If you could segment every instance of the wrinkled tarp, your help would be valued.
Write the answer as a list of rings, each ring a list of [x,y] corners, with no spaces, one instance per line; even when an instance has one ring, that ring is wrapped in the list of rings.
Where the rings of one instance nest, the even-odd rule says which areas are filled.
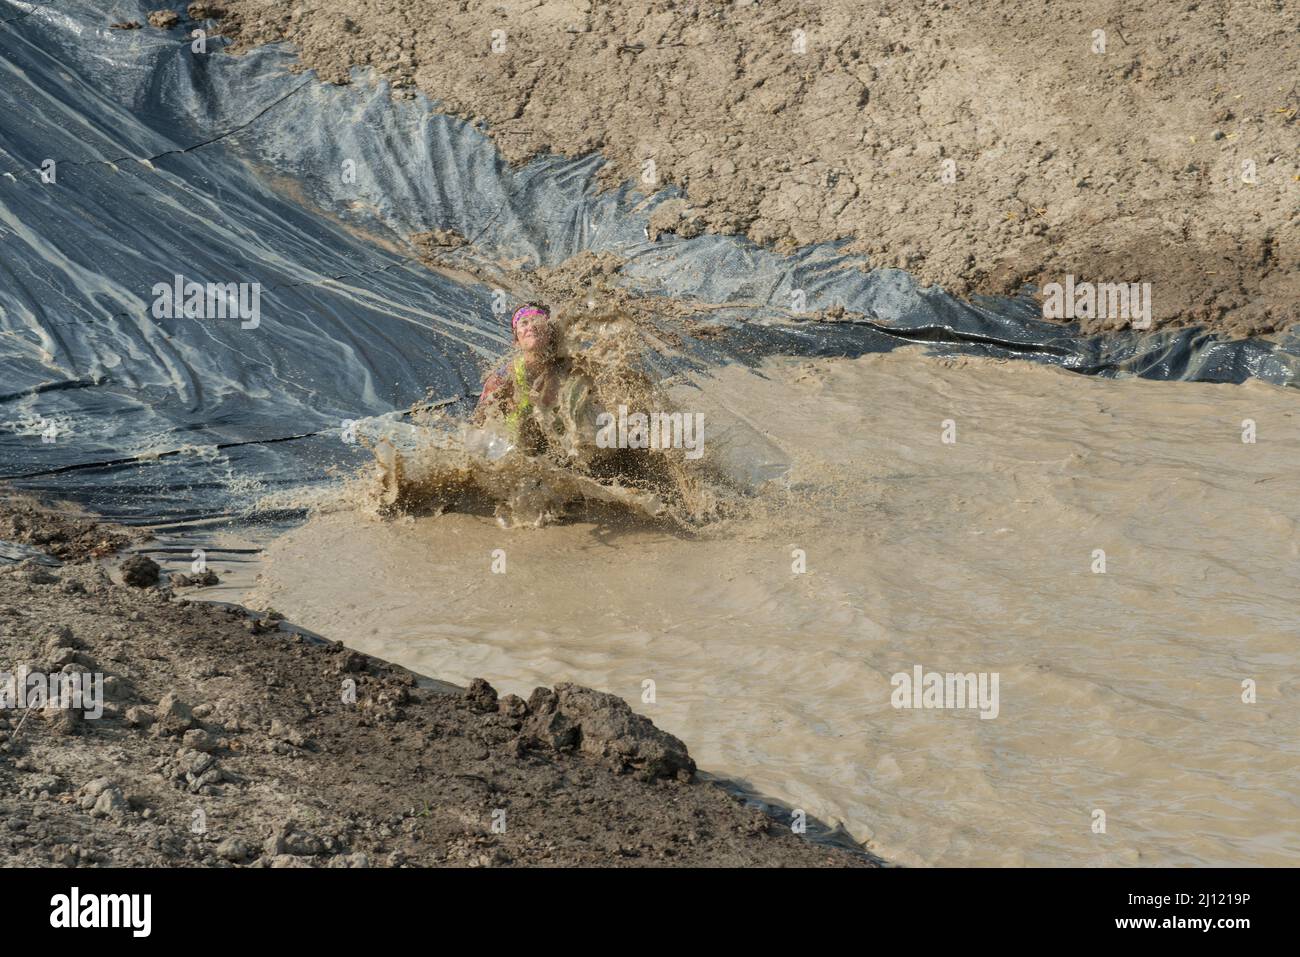
[[[0,564],[10,564],[28,561],[53,567],[57,567],[63,563],[34,547],[20,543],[10,542],[0,539]]]
[[[630,188],[597,192],[598,158],[543,158],[516,169],[507,168],[485,134],[461,120],[437,114],[425,97],[393,100],[388,85],[363,72],[342,88],[289,72],[292,53],[272,46],[232,58],[212,39],[207,54],[194,53],[183,30],[110,30],[110,20],[145,19],[151,4],[116,3],[111,18],[88,0],[39,5],[0,0],[0,478],[78,501],[104,514],[133,521],[180,522],[222,515],[266,492],[322,479],[329,465],[356,462],[365,453],[344,441],[343,422],[407,407],[425,397],[459,399],[476,392],[483,365],[508,347],[507,323],[493,311],[493,289],[419,266],[400,239],[413,233],[450,228],[471,239],[470,253],[488,260],[552,266],[583,250],[614,252],[628,260],[617,280],[638,291],[722,305],[707,316],[730,327],[727,337],[686,343],[687,362],[750,361],[764,354],[853,355],[924,341],[935,353],[1019,356],[1090,374],[1237,382],[1253,376],[1289,385],[1300,367],[1300,336],[1226,343],[1200,330],[1090,338],[1038,318],[1032,300],[988,299],[965,304],[894,269],[865,270],[834,243],[781,256],[735,237],[646,238],[648,216],[674,192],[647,197]],[[177,274],[198,282],[260,283],[258,328],[242,328],[238,319],[153,319],[153,288]],[[795,289],[803,291],[809,312],[839,305],[867,321],[814,324],[789,311]],[[39,169],[54,159],[55,182],[43,182]]]

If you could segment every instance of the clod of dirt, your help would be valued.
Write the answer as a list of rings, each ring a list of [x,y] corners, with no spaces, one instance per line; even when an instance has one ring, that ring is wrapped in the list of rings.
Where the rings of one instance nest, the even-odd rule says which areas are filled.
[[[422,256],[433,258],[441,251],[453,249],[466,245],[468,241],[464,236],[454,230],[448,229],[438,229],[430,231],[412,234],[408,238]]]
[[[182,745],[186,748],[206,753],[210,753],[221,746],[220,740],[202,728],[193,728],[184,732],[182,739]]]
[[[125,816],[129,808],[128,804],[121,791],[116,786],[110,785],[99,793],[90,812],[92,817],[100,818]]]
[[[71,629],[67,625],[57,624],[51,627],[46,644],[55,646],[81,649],[85,648],[84,642],[77,638]]]
[[[137,555],[127,559],[120,566],[123,583],[135,587],[150,587],[155,585],[159,582],[160,566],[147,556]]]
[[[272,720],[269,732],[269,736],[274,742],[285,743],[297,748],[307,747],[310,739],[300,730],[276,718]]]
[[[221,842],[216,849],[216,855],[223,860],[233,863],[241,863],[245,861],[251,856],[252,852],[247,843],[238,838],[230,838]]]
[[[489,713],[498,710],[498,695],[494,688],[482,678],[474,678],[465,693],[465,699],[471,710],[480,713]]]
[[[153,724],[155,720],[153,713],[147,708],[142,706],[136,705],[127,709],[124,716],[129,727],[145,728]]]
[[[116,784],[109,777],[100,777],[92,780],[78,789],[75,798],[79,806],[84,810],[92,810],[100,806],[102,796],[110,792],[114,792],[103,802],[106,810],[123,807],[125,803],[122,799],[122,795]]]
[[[173,587],[208,587],[219,584],[220,580],[214,571],[208,569],[201,573],[195,574],[188,574],[176,573],[171,575],[169,580]]]
[[[211,795],[217,793],[217,785],[226,779],[225,773],[214,755],[182,747],[175,754],[173,758],[161,762],[157,768],[158,772],[175,787],[193,794]]]
[[[697,768],[682,741],[658,728],[648,719],[633,712],[628,704],[619,697],[568,683],[559,683],[553,691],[539,688],[534,691],[528,706],[533,713],[524,724],[522,735],[527,741],[557,750],[574,748],[620,772],[632,772],[640,781],[674,777],[682,781],[691,781]]]
[[[52,509],[36,502],[27,496],[13,494],[7,491],[0,498],[0,538],[36,548],[56,559],[67,561],[88,556],[104,556],[142,538],[141,531],[110,524],[82,514],[69,505]]]
[[[169,692],[163,696],[154,710],[154,716],[156,723],[155,733],[164,736],[179,735],[193,727],[195,720],[191,708],[183,703],[175,693]]]
[[[78,733],[81,729],[83,721],[83,713],[76,709],[50,704],[43,709],[41,715],[55,733],[62,735],[72,735]]]
[[[500,713],[508,718],[521,719],[529,715],[529,709],[527,703],[517,695],[508,694],[500,699],[499,706]]]
[[[301,829],[294,821],[288,821],[275,830],[268,838],[264,846],[264,851],[270,858],[286,854],[294,856],[314,856],[326,853],[325,845],[319,837]]]
[[[672,233],[683,239],[695,238],[705,231],[705,224],[696,211],[689,207],[685,201],[679,199],[666,201],[656,208],[651,215],[647,227],[648,238],[653,242],[657,242],[662,233]]]

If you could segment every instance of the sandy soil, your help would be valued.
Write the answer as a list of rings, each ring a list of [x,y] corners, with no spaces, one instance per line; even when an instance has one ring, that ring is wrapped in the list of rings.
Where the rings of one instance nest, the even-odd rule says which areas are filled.
[[[911,0],[871,8],[822,0],[651,3],[640,0],[499,0],[445,4],[422,0],[229,0],[223,29],[241,48],[284,39],[300,47],[302,63],[330,82],[347,82],[350,66],[373,66],[404,93],[416,86],[457,114],[483,122],[508,159],[518,162],[540,152],[606,154],[608,181],[638,180],[646,191],[672,183],[685,189],[689,202],[657,226],[686,236],[704,229],[740,233],[780,248],[845,237],[876,266],[902,266],[956,294],[1017,291],[1026,281],[1150,282],[1155,325],[1203,324],[1236,335],[1268,331],[1293,321],[1300,296],[1300,167],[1296,158],[1300,33],[1283,0],[1161,2],[1138,8],[1111,0],[934,3]],[[1113,328],[1124,321],[1093,319],[1086,328]]]
[[[0,671],[104,673],[105,709],[97,720],[70,709],[0,710],[0,865],[300,866],[697,865],[861,866],[872,863],[865,855],[809,841],[719,787],[699,780],[683,744],[632,713],[620,699],[573,686],[537,690],[529,701],[497,694],[480,680],[462,692],[337,645],[291,633],[277,620],[252,618],[243,609],[179,600],[168,586],[124,584],[101,563],[84,560],[55,569],[31,562],[0,567]],[[88,543],[116,533],[86,526]],[[38,510],[26,505],[23,519],[33,526]],[[53,524],[66,531],[71,519],[61,512]],[[149,572],[145,559],[136,558],[135,575]],[[342,700],[351,682],[356,700]]]

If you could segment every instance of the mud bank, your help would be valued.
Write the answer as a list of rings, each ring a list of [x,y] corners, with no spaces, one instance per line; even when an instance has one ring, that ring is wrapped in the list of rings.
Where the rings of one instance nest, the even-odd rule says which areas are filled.
[[[0,711],[0,864],[46,866],[490,866],[517,865],[868,866],[869,857],[795,836],[788,826],[701,779],[682,743],[633,713],[620,698],[569,685],[501,698],[482,680],[461,691],[320,639],[284,631],[275,619],[254,619],[243,609],[185,601],[167,587],[122,585],[85,552],[66,552],[69,563],[57,569],[31,561],[0,566],[0,672],[103,673],[103,714],[93,719],[72,708]],[[135,580],[148,581],[149,565],[138,559]],[[23,518],[34,525],[36,510],[27,505]],[[54,525],[66,529],[71,519],[61,513]]]
[[[687,202],[664,212],[654,231],[740,233],[780,249],[845,237],[876,266],[898,266],[957,295],[1009,292],[1054,281],[1149,282],[1155,326],[1199,324],[1233,335],[1254,335],[1291,324],[1300,295],[1300,222],[1296,75],[1300,68],[1300,37],[1282,2],[1159,4],[1139,11],[1107,0],[1087,0],[1066,10],[1045,0],[1009,5],[991,0],[935,5],[914,0],[871,11],[836,3],[781,0],[660,6],[634,0],[436,4],[423,0],[319,0],[313,3],[230,0],[221,30],[242,50],[280,40],[298,46],[302,64],[332,83],[347,83],[351,67],[374,66],[402,95],[418,87],[449,112],[482,122],[506,158],[517,163],[544,151],[573,156],[601,150],[608,182],[637,181],[648,192],[670,184],[686,190]],[[1088,319],[1085,331],[1117,327],[1119,320]]]
[[[66,559],[74,560],[105,555],[139,542],[143,536],[141,532],[110,523],[102,523],[74,509],[45,508],[25,495],[6,494],[0,488],[0,539],[6,546],[0,553],[0,560],[7,558],[14,562],[26,556],[45,555],[60,562]]]

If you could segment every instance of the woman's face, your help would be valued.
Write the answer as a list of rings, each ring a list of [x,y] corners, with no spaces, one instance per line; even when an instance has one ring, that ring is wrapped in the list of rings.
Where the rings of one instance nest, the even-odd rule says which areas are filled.
[[[543,316],[526,316],[519,319],[515,326],[515,336],[517,341],[526,353],[540,353],[545,351],[551,343],[552,329],[549,317]]]

